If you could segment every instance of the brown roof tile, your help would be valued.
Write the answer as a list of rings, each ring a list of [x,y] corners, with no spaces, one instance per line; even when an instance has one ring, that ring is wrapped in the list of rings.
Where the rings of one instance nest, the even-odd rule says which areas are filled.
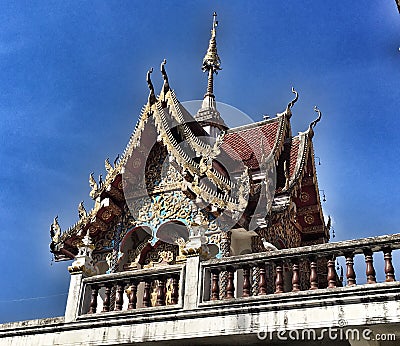
[[[262,154],[262,147],[263,145],[265,155],[268,155],[275,149],[276,141],[279,135],[280,125],[281,123],[278,118],[276,121],[270,122],[260,125],[248,128],[239,129],[236,131],[227,133],[224,138],[222,149],[231,157],[236,160],[242,160],[250,169],[257,169],[259,166]]]

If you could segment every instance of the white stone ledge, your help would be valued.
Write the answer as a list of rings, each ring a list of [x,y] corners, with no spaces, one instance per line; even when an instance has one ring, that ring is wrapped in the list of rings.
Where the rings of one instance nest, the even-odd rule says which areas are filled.
[[[369,249],[375,252],[380,251],[386,247],[390,248],[393,250],[400,249],[400,233],[396,234],[349,240],[337,242],[333,242],[324,244],[312,245],[286,249],[242,255],[226,257],[218,259],[211,259],[201,263],[202,268],[231,266],[235,266],[239,267],[252,262],[257,263],[257,262],[266,261],[282,260],[309,256],[322,257],[334,254],[341,257],[347,253],[362,254],[364,250]]]
[[[150,308],[144,313],[143,309],[135,311],[100,313],[82,316],[75,322],[63,323],[63,318],[37,320],[5,324],[0,326],[0,344],[13,345],[92,345],[129,344],[137,342],[161,341],[205,337],[213,337],[244,334],[250,335],[262,330],[284,330],[337,327],[340,321],[345,321],[347,326],[362,328],[374,325],[388,326],[400,322],[400,282],[379,284],[274,295],[262,297],[254,297],[203,303],[196,309],[186,311],[179,307],[172,308],[168,307]]]

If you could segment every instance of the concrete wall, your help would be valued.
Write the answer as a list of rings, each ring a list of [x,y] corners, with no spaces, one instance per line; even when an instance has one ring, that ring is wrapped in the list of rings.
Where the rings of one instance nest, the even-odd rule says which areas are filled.
[[[337,340],[329,340],[328,330],[323,333],[324,344],[350,344],[340,338],[340,332],[345,339],[346,330],[356,328],[360,334],[367,329],[371,329],[367,336],[373,338],[380,333],[394,333],[400,341],[400,282],[389,283],[294,293],[288,293],[270,296],[242,298],[228,301],[198,303],[197,307],[186,310],[182,306],[172,307],[168,306],[140,309],[133,311],[101,313],[81,316],[72,322],[64,322],[64,318],[48,319],[5,324],[0,326],[0,345],[118,345],[129,345],[140,342],[160,342],[164,345],[167,340],[174,344],[228,344],[232,345],[245,343],[252,344],[271,342],[298,345],[291,338],[305,329],[314,329],[317,338],[321,337],[323,328],[331,328]],[[351,340],[350,345],[380,345],[380,343],[372,340]],[[259,340],[256,334],[262,331],[261,336],[267,340]],[[381,345],[394,345],[397,343],[385,342]]]

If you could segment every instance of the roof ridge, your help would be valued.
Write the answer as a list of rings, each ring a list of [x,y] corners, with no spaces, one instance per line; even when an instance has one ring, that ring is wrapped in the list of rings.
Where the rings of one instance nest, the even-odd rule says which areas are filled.
[[[278,121],[280,118],[280,116],[276,116],[276,117],[252,123],[239,126],[238,127],[230,128],[227,130],[227,134],[231,133],[235,133],[241,131],[242,131],[253,128],[254,127],[262,126],[266,124]]]

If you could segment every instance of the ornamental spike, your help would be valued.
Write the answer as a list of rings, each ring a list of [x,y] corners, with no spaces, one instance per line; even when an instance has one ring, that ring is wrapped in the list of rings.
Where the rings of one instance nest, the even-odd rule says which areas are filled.
[[[89,183],[91,188],[93,189],[97,189],[97,183],[94,178],[94,174],[92,171],[89,176]]]
[[[321,120],[322,114],[320,110],[319,110],[317,106],[314,106],[314,110],[317,114],[318,112],[318,117],[313,121],[311,122],[309,126],[309,131],[312,138],[314,134],[314,132],[313,130],[317,123]]]
[[[162,75],[164,80],[163,89],[164,96],[170,90],[168,78],[165,68],[167,61],[168,60],[164,59],[161,64],[161,67],[160,67]]]
[[[295,98],[288,104],[286,109],[286,113],[289,117],[289,119],[292,115],[291,109],[297,101],[299,97],[299,95],[297,91],[295,90],[293,86],[291,90],[294,95],[295,93]]]
[[[207,91],[206,95],[214,97],[213,92],[213,73],[217,74],[221,67],[220,68],[221,61],[219,57],[217,52],[216,33],[216,27],[218,26],[218,22],[216,19],[217,15],[215,11],[213,14],[213,22],[211,32],[211,37],[209,43],[208,49],[203,60],[202,68],[203,72],[208,72],[208,80]]]
[[[109,159],[108,157],[105,161],[105,168],[108,174],[110,174],[113,170],[113,168],[110,163]]]
[[[153,70],[152,66],[148,71],[146,77],[146,79],[150,93],[148,99],[148,103],[150,106],[155,103],[156,99],[153,83],[152,84],[151,78],[150,76],[153,71]]]

